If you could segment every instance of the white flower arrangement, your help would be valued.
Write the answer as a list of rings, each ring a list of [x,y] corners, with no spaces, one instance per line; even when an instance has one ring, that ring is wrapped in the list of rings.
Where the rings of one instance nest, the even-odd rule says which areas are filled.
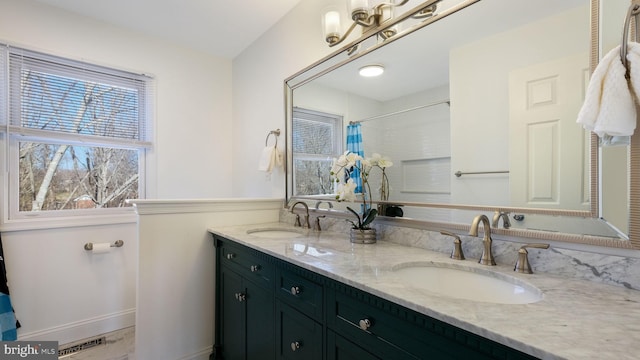
[[[371,166],[380,168],[382,172],[380,191],[380,201],[388,201],[390,191],[390,187],[388,178],[386,172],[386,168],[393,166],[393,162],[387,157],[381,155],[377,153],[374,153],[369,161]]]
[[[358,168],[362,181],[362,200],[364,210],[362,216],[348,206],[347,210],[355,215],[357,219],[357,223],[351,220],[346,220],[351,223],[353,229],[365,230],[370,229],[369,224],[374,220],[379,210],[371,208],[371,192],[368,179],[370,172],[373,167],[377,167],[381,169],[383,174],[383,185],[381,191],[385,189],[388,198],[388,180],[384,170],[394,164],[387,158],[375,153],[372,158],[366,159],[359,155],[348,151],[336,159],[334,157],[332,168],[330,173],[333,180],[338,184],[336,194],[336,201],[347,201],[352,202],[357,200],[357,196],[355,192],[357,185],[351,177],[345,182],[346,173]],[[369,205],[367,205],[367,192],[368,198]]]

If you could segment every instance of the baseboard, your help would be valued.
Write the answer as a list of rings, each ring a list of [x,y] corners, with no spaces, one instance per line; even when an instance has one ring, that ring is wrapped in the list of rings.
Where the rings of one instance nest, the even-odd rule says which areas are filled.
[[[184,356],[176,360],[209,360],[209,357],[213,351],[213,346],[209,346],[195,353]]]
[[[135,308],[101,316],[87,319],[50,328],[22,334],[18,328],[18,340],[23,341],[35,340],[50,341],[57,341],[61,344],[70,343],[82,339],[103,334],[125,328],[130,327],[135,325]]]

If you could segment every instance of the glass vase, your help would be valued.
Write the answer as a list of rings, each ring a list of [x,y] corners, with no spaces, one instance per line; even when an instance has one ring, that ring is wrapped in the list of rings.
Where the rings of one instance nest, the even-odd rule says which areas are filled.
[[[356,229],[350,228],[350,239],[351,243],[362,244],[372,244],[377,242],[377,236],[376,229],[372,228],[368,229]]]

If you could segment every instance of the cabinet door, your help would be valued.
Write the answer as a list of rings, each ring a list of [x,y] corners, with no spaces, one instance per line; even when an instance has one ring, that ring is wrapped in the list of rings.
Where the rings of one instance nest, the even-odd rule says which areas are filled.
[[[222,291],[221,304],[219,304],[221,317],[220,321],[221,331],[220,337],[221,341],[222,357],[226,360],[244,360],[245,350],[245,306],[244,297],[246,292],[242,282],[242,278],[236,273],[226,267],[221,267],[219,277],[220,285],[219,287]]]
[[[246,360],[271,360],[275,359],[276,344],[275,339],[275,324],[274,293],[250,281],[243,279],[246,291]]]
[[[355,344],[336,334],[332,330],[327,330],[327,360],[381,360],[379,358],[366,351]]]
[[[312,319],[284,303],[283,301],[278,300],[276,304],[277,344],[277,360],[322,360],[323,345],[322,326]]]

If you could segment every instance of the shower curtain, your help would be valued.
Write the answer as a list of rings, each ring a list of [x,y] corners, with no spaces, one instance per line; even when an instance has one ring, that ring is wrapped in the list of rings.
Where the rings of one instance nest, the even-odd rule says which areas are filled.
[[[17,340],[17,330],[20,326],[19,322],[17,321],[10,301],[4,256],[1,237],[0,238],[0,329],[1,341],[13,341]]]
[[[361,123],[350,123],[347,127],[347,135],[346,142],[348,151],[364,157],[364,153],[362,145]],[[350,173],[350,177],[356,185],[355,193],[362,193],[363,189],[362,184],[362,180],[358,169],[354,168]]]

